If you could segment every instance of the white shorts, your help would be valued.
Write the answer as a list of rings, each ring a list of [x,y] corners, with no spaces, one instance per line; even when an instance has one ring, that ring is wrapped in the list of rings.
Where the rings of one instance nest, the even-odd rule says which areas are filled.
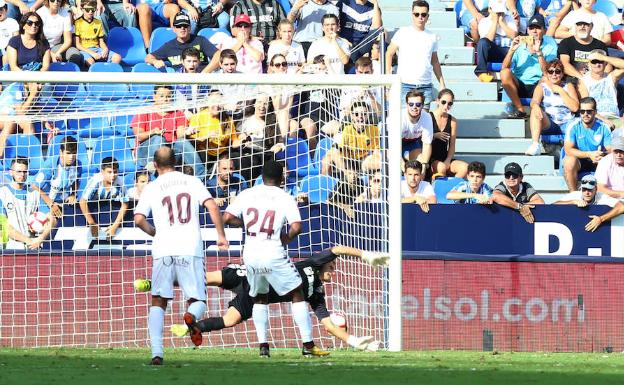
[[[250,258],[244,259],[247,271],[247,280],[250,286],[249,295],[255,297],[259,294],[267,294],[269,291],[269,285],[273,288],[278,295],[282,296],[292,291],[302,284],[301,277],[295,266],[288,257],[278,259],[256,258]]]
[[[174,282],[177,282],[183,293],[186,298],[192,298],[201,301],[206,301],[206,284],[204,259],[200,257],[186,256],[180,256],[172,257],[171,256],[154,259],[153,263],[152,280],[152,295],[169,299],[173,299],[174,287]]]

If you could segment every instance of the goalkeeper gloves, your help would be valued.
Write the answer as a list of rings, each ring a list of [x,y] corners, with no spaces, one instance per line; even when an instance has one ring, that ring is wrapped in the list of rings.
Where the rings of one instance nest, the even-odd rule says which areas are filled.
[[[368,336],[358,337],[351,335],[350,335],[347,340],[347,344],[359,350],[366,350],[368,346],[372,341],[373,343],[374,337],[372,336]]]
[[[390,256],[386,254],[379,253],[367,251],[363,251],[361,259],[369,264],[375,266],[387,266],[389,262]]]

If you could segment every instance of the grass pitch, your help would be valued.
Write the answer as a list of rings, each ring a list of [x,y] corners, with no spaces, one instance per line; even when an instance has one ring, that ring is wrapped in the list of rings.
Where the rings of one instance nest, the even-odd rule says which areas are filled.
[[[457,352],[451,351],[390,353],[386,352],[370,353],[350,351],[335,351],[327,358],[303,358],[298,350],[272,349],[270,359],[259,359],[256,349],[186,349],[166,350],[165,365],[161,367],[148,366],[150,355],[147,349],[11,349],[1,348],[0,353],[0,385],[25,384],[96,385],[103,384],[162,385],[166,384],[183,385],[187,384],[202,385],[307,384],[338,385],[355,384],[359,385],[400,384],[538,384],[542,385],[559,384],[622,384],[624,376],[624,354],[516,353]]]

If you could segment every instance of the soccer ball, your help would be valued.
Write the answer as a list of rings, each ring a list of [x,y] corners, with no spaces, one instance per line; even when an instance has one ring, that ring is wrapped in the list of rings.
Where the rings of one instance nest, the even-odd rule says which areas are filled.
[[[49,220],[48,215],[41,212],[35,212],[30,214],[27,220],[28,229],[33,233],[37,234],[41,233],[44,229]]]
[[[347,328],[347,323],[346,316],[343,312],[339,311],[334,312],[330,314],[330,319],[334,325],[345,330],[346,332]]]

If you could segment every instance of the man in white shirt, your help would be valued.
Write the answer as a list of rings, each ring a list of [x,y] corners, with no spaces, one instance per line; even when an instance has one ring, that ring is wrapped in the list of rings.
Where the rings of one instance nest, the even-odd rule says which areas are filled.
[[[0,0],[0,51],[2,55],[3,59],[3,64],[8,63],[5,54],[5,50],[10,38],[18,34],[19,30],[19,26],[16,20],[12,18],[7,17],[7,5],[4,0]]]
[[[612,24],[608,17],[602,12],[594,10],[593,8],[596,3],[596,0],[580,0],[580,8],[572,11],[567,14],[556,29],[555,34],[555,38],[560,39],[564,39],[571,36],[574,36],[575,29],[575,25],[582,15],[589,18],[593,26],[591,32],[591,36],[603,42],[608,45],[611,44],[611,33],[614,29]],[[571,6],[567,4],[563,7],[568,7],[568,11]]]
[[[407,160],[411,160],[416,159],[423,164],[427,169],[431,157],[432,151],[431,145],[433,138],[433,122],[430,113],[423,110],[425,106],[424,102],[425,96],[420,92],[412,90],[408,92],[405,98],[406,104],[406,108],[402,110],[401,119],[402,149],[403,157]]]
[[[336,6],[327,0],[296,0],[288,14],[288,18],[292,23],[297,22],[297,28],[293,40],[301,44],[305,53],[307,53],[310,46],[313,42],[323,36],[322,23],[322,17],[327,14],[339,15],[339,11]]]
[[[162,365],[164,353],[163,346],[163,331],[164,317],[168,300],[173,298],[173,290],[174,282],[178,282],[190,304],[184,316],[184,321],[190,329],[192,342],[198,347],[202,340],[201,332],[196,326],[196,319],[201,319],[206,309],[206,295],[204,269],[204,250],[200,231],[199,210],[201,205],[208,210],[218,236],[217,245],[223,250],[228,248],[220,213],[218,208],[209,192],[198,178],[175,171],[175,154],[170,147],[160,147],[153,156],[158,178],[146,186],[135,209],[134,220],[137,227],[153,237],[152,250],[153,263],[152,278],[152,305],[149,312],[149,330],[152,353],[151,365]],[[146,219],[152,213],[154,228]]]
[[[264,163],[262,174],[263,183],[242,191],[235,201],[228,206],[224,215],[225,224],[244,227],[246,235],[242,258],[247,268],[247,280],[249,284],[249,295],[254,298],[252,315],[260,347],[260,357],[270,357],[267,335],[269,317],[268,310],[268,301],[269,285],[280,296],[292,295],[292,314],[294,322],[299,328],[303,345],[302,355],[307,356],[323,356],[329,354],[316,347],[312,339],[311,320],[302,290],[302,282],[301,277],[284,248],[300,234],[302,226],[300,214],[295,199],[280,187],[283,177],[283,166],[277,162],[269,161]],[[289,228],[284,227],[289,223]]]
[[[401,100],[403,100],[408,91],[413,90],[422,92],[425,97],[424,103],[427,111],[433,98],[432,77],[434,73],[439,82],[439,89],[446,88],[437,54],[438,44],[438,36],[424,29],[429,15],[429,4],[423,0],[416,0],[412,6],[412,25],[400,28],[393,36],[391,43],[386,52],[386,73],[391,74],[394,55],[398,52],[398,61],[397,74],[401,76],[402,88]]]
[[[309,48],[307,56],[307,62],[312,64],[317,56],[324,55],[328,61],[331,69],[329,73],[338,74],[344,74],[344,67],[349,61],[349,50],[350,44],[344,39],[338,37],[339,25],[339,18],[334,14],[327,14],[322,17],[322,27],[324,36],[314,41]]]
[[[601,159],[598,163],[595,174],[598,184],[598,192],[606,194],[614,198],[619,199],[624,198],[624,138],[620,136],[616,136],[611,141],[612,152]]]
[[[417,203],[425,213],[429,213],[429,204],[434,204],[438,202],[433,188],[429,182],[423,181],[423,171],[422,164],[416,160],[411,160],[405,163],[405,173],[404,171],[405,180],[401,181],[401,203]]]

